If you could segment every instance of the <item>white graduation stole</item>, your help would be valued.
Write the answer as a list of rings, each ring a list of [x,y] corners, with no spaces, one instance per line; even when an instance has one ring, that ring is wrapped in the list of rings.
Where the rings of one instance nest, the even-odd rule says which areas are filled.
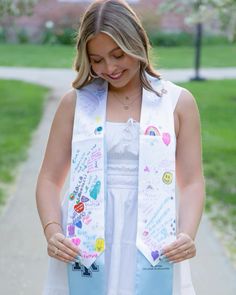
[[[175,238],[176,227],[175,214],[175,141],[173,107],[173,100],[179,96],[181,88],[171,83],[147,76],[153,88],[160,93],[160,97],[154,93],[143,89],[143,94],[140,127],[138,204],[137,245],[138,250],[136,281],[136,289],[135,294],[149,294],[172,295],[172,276],[173,270],[171,265],[162,259],[161,252],[163,246],[172,242]],[[79,289],[90,294],[105,295],[104,283],[105,271],[104,253],[105,247],[105,220],[106,172],[106,154],[104,142],[105,133],[106,105],[108,86],[107,82],[99,79],[79,90],[76,106],[72,144],[71,171],[67,227],[67,236],[80,248],[82,255],[72,269],[69,265],[69,276],[70,294],[80,294],[75,291],[77,283]],[[150,280],[156,280],[158,274],[160,292],[151,289]],[[88,273],[93,274],[92,283],[85,280],[86,276],[90,277]],[[79,277],[75,275],[76,271],[82,273]],[[146,279],[143,283],[141,276]]]

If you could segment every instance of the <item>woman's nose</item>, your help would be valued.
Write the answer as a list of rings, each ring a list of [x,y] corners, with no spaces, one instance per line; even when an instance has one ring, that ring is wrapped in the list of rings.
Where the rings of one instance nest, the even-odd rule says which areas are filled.
[[[107,74],[109,75],[113,74],[116,68],[116,65],[112,62],[110,61],[106,63],[105,69]]]

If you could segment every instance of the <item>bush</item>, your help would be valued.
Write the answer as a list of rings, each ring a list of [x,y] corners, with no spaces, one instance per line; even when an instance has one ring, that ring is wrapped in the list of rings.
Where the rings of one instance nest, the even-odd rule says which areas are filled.
[[[181,32],[179,33],[170,33],[164,32],[157,31],[153,32],[148,32],[148,35],[152,46],[162,46],[166,47],[181,46],[192,46],[194,43],[194,33]],[[202,39],[202,43],[205,45],[219,45],[226,44],[228,43],[227,38],[221,35],[215,35],[205,34]]]
[[[4,28],[0,26],[0,43],[2,43],[6,42],[6,38],[7,40],[6,36],[6,32]]]
[[[76,32],[73,28],[64,28],[66,29],[61,29],[56,31],[56,37],[57,41],[59,44],[68,45],[73,45],[75,44],[75,40]]]
[[[152,46],[164,46],[168,47],[175,46],[191,46],[193,43],[193,38],[192,34],[183,32],[177,33],[170,33],[157,31],[155,32],[149,32],[148,35],[150,39]]]
[[[73,28],[55,28],[57,29],[51,28],[45,28],[45,29],[42,35],[41,43],[46,44],[56,44],[69,45],[73,45],[75,44],[75,40],[76,32]]]
[[[55,44],[57,43],[57,39],[54,33],[51,29],[48,29],[46,28],[42,35],[41,43],[46,44]]]
[[[28,42],[30,41],[29,38],[28,34],[26,30],[26,29],[23,28],[19,30],[16,32],[17,39],[20,44],[30,43]]]

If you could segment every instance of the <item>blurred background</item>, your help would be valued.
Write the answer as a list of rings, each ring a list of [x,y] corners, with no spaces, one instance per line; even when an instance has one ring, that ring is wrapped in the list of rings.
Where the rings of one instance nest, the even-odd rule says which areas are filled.
[[[207,193],[204,217],[209,224],[208,232],[203,231],[205,235],[213,233],[223,250],[220,255],[227,257],[234,272],[236,267],[236,120],[236,0],[230,0],[182,0],[178,1],[146,0],[128,1],[140,17],[150,39],[152,47],[150,53],[153,64],[162,73],[170,74],[173,81],[189,89],[195,96],[200,112],[202,128],[203,158]],[[73,78],[72,70],[75,53],[75,41],[82,14],[90,1],[66,0],[0,0],[0,208],[1,234],[7,238],[9,234],[4,224],[8,223],[13,235],[17,228],[15,218],[20,221],[24,214],[22,207],[30,215],[30,206],[34,206],[34,187],[50,125],[59,97],[68,89]],[[1,246],[0,270],[3,281],[8,249]],[[23,222],[28,230],[30,221],[40,232],[40,226],[37,219],[37,213],[32,209],[33,215]],[[30,184],[21,185],[22,177],[31,180]],[[15,211],[13,204],[18,200],[19,205]],[[18,255],[23,259],[25,254],[24,250]],[[34,161],[35,167],[28,166],[30,161]],[[36,262],[40,263],[41,255],[36,257]],[[35,240],[42,245],[40,237]],[[20,291],[16,294],[29,294]],[[38,155],[35,151],[37,142]],[[22,228],[18,223],[20,233]],[[35,84],[31,78],[35,77]],[[43,136],[40,141],[38,135]],[[23,194],[22,201],[19,194]],[[224,294],[219,292],[210,294]]]

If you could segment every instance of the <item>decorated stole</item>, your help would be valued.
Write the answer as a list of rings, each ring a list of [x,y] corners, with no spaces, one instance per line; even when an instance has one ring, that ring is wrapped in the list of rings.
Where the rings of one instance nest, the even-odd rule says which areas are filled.
[[[163,256],[161,252],[163,246],[172,242],[175,238],[176,229],[175,210],[175,140],[173,111],[175,103],[179,96],[181,89],[172,83],[148,77],[153,87],[161,96],[157,96],[154,92],[143,89],[139,144],[139,174],[138,197],[137,252],[136,275],[134,295],[172,295],[173,279],[173,267]],[[72,146],[70,185],[70,191],[68,208],[67,237],[71,239],[73,243],[79,247],[82,255],[78,257],[78,261],[72,265],[68,263],[68,276],[70,295],[90,294],[106,295],[105,266],[105,213],[106,191],[106,148],[104,143],[105,133],[106,107],[108,88],[107,82],[98,79],[91,84],[78,91],[75,113]]]

